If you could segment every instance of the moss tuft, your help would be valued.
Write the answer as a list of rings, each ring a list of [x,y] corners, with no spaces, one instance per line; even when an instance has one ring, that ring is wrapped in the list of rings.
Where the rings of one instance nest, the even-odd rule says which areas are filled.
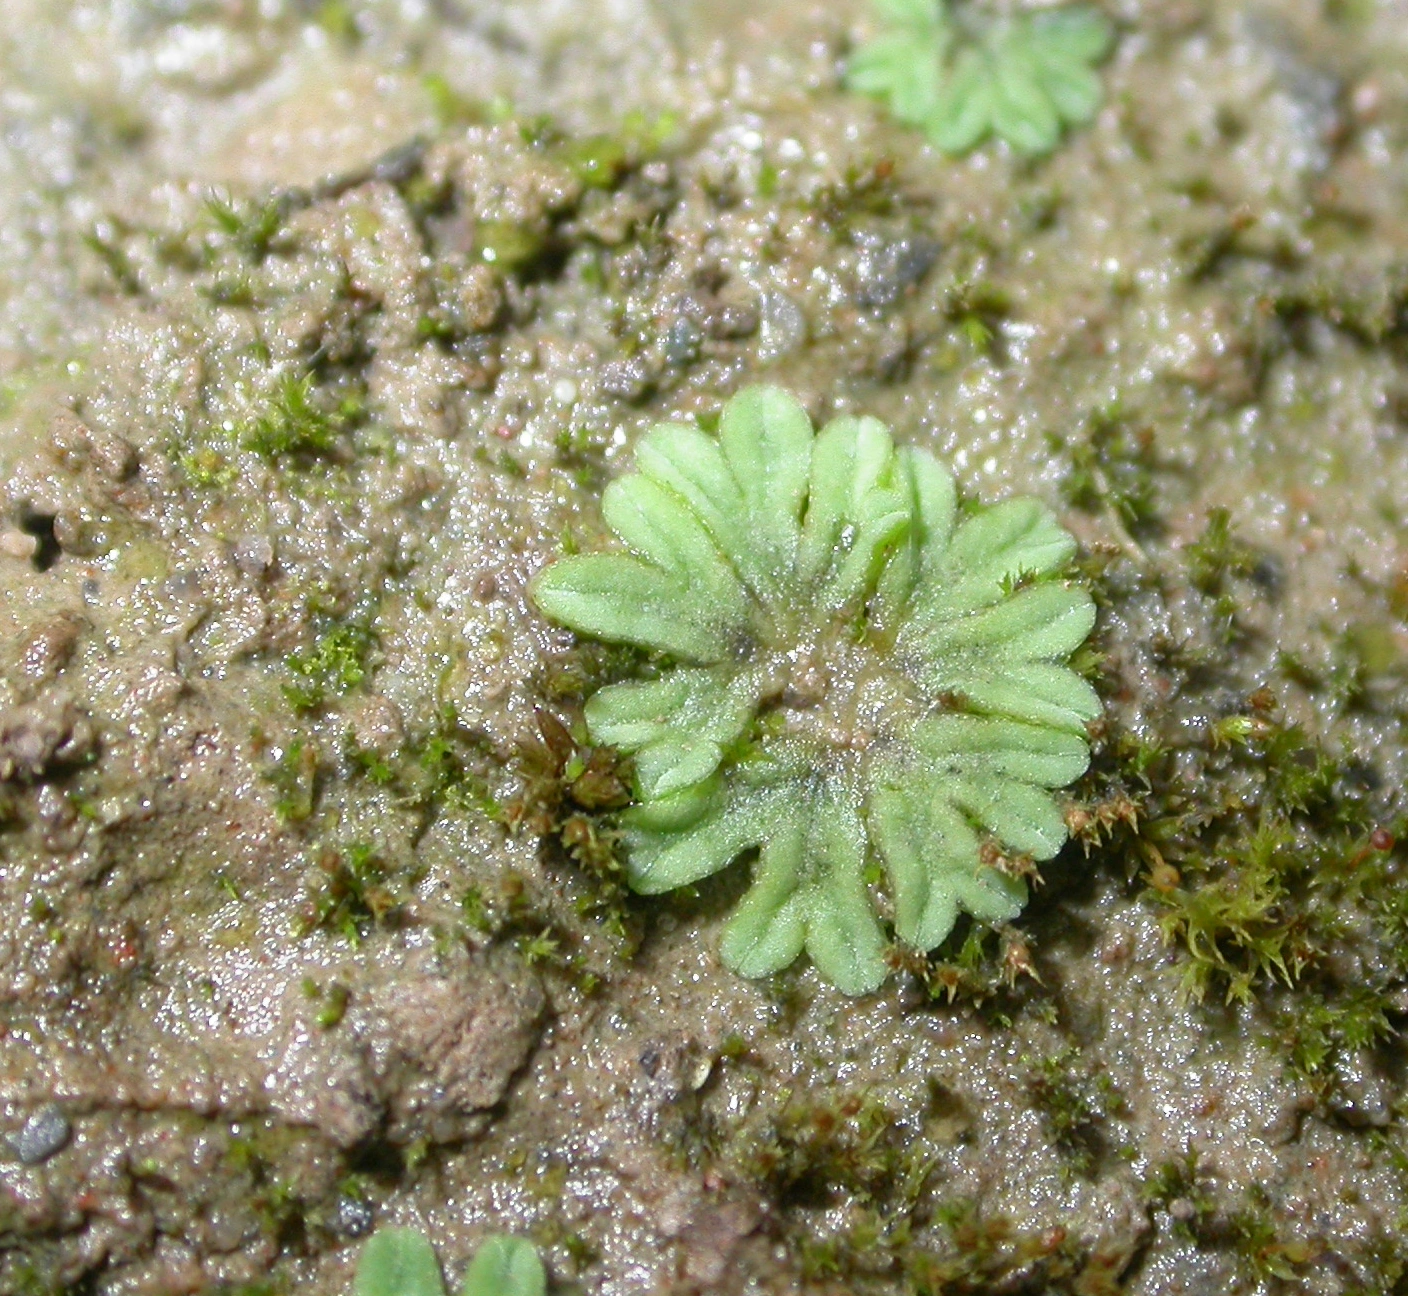
[[[322,706],[330,695],[344,694],[360,685],[366,677],[369,657],[376,646],[376,635],[365,623],[352,621],[334,624],[323,630],[309,649],[288,655],[284,661],[293,679],[282,687],[285,695],[297,711],[310,711]]]
[[[342,446],[341,437],[348,420],[345,411],[330,413],[324,410],[315,398],[315,390],[312,375],[284,375],[278,382],[265,411],[252,421],[241,437],[241,446],[270,461],[285,459],[305,460],[335,456]]]

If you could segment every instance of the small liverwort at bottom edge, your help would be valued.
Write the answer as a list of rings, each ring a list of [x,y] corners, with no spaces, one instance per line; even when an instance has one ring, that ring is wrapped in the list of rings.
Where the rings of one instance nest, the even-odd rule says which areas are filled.
[[[353,1296],[446,1296],[438,1259],[430,1242],[416,1229],[391,1227],[378,1229],[363,1246],[356,1269]],[[507,1235],[491,1235],[483,1241],[466,1273],[459,1296],[545,1296],[547,1277],[534,1247],[525,1240]]]
[[[876,418],[839,417],[817,433],[798,402],[777,388],[752,386],[727,401],[715,438],[692,424],[666,423],[652,428],[635,450],[636,469],[606,488],[601,511],[622,549],[559,558],[537,576],[531,594],[544,614],[581,634],[652,650],[665,658],[656,677],[603,687],[585,703],[590,739],[635,755],[636,802],[620,816],[632,887],[654,894],[698,882],[757,847],[751,886],[724,929],[720,950],[725,965],[750,978],[780,971],[805,950],[821,973],[846,994],[872,991],[886,976],[886,940],[872,891],[883,869],[894,935],[905,945],[928,952],[946,938],[961,908],[986,923],[1011,920],[1025,903],[1024,870],[1055,855],[1067,837],[1063,815],[1052,793],[1083,774],[1089,759],[1087,728],[1102,712],[1094,689],[1066,663],[1094,627],[1095,607],[1087,590],[1064,576],[1077,545],[1040,501],[1021,497],[972,511],[959,508],[953,475],[923,448],[898,447]]]

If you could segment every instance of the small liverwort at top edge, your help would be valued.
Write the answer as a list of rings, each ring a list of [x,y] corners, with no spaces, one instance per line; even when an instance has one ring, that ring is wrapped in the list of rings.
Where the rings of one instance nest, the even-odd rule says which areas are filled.
[[[944,0],[875,0],[890,29],[856,51],[847,68],[847,87],[885,100],[897,120],[923,129],[936,147],[949,154],[964,154],[994,133],[1020,153],[1038,155],[1053,151],[1065,130],[1092,120],[1102,100],[1101,80],[1092,69],[1107,55],[1113,42],[1112,24],[1097,10],[1085,5],[1012,15],[980,17],[975,6],[952,6]]]
[[[1008,854],[1048,860],[1067,838],[1063,816],[1051,792],[1083,774],[1089,758],[1087,727],[1102,711],[1092,687],[1065,664],[1094,627],[1095,609],[1088,591],[1062,576],[1077,546],[1041,502],[1018,497],[969,514],[959,509],[952,474],[922,448],[898,448],[876,419],[841,417],[815,433],[805,410],[780,389],[753,386],[727,401],[716,438],[693,426],[669,422],[652,428],[636,449],[636,469],[607,487],[601,509],[624,550],[562,557],[537,576],[531,594],[544,614],[584,635],[654,650],[670,659],[657,678],[602,687],[585,704],[590,736],[635,755],[637,801],[621,816],[631,885],[655,894],[709,877],[755,847],[752,885],[723,931],[723,962],[746,977],[778,972],[806,950],[821,973],[847,994],[871,991],[885,978],[885,937],[866,878],[871,857],[884,864],[895,936],[910,947],[930,951],[949,934],[960,908],[989,923],[1013,919],[1027,895]]]

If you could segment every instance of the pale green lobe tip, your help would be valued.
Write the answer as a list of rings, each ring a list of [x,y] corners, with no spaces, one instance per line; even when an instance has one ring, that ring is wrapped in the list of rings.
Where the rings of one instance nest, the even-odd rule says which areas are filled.
[[[746,624],[748,613],[744,590],[715,540],[678,494],[636,473],[611,483],[602,497],[603,519],[628,547],[690,590],[692,598],[709,604],[714,617],[722,626],[737,627]]]
[[[590,697],[584,711],[591,739],[634,756],[638,801],[619,817],[631,887],[652,894],[696,883],[756,849],[752,884],[725,927],[719,951],[726,965],[748,977],[780,971],[805,950],[820,974],[848,994],[872,991],[886,976],[885,939],[865,878],[874,860],[886,870],[898,939],[925,951],[944,940],[961,910],[985,922],[1008,921],[1021,910],[1026,887],[991,867],[989,848],[1046,860],[1067,840],[1064,818],[1052,792],[1081,776],[1089,760],[1088,725],[1100,715],[1100,699],[1066,662],[1094,627],[1095,606],[1086,589],[1063,577],[1076,543],[1040,501],[1013,498],[958,520],[955,483],[947,470],[922,448],[896,449],[888,429],[872,418],[840,417],[816,434],[798,402],[774,388],[750,388],[726,403],[717,439],[682,424],[661,425],[642,439],[635,473],[607,488],[605,519],[630,552],[561,558],[538,577],[532,594],[544,613],[580,632],[639,645],[677,659],[658,678],[610,685]],[[808,683],[829,651],[860,663],[877,697],[909,698],[893,712],[880,707],[862,743],[849,741],[847,702]]]
[[[719,950],[724,963],[742,976],[755,977],[770,975],[787,967],[801,954],[806,943],[808,919],[807,898],[802,889],[806,831],[802,813],[790,813],[776,824],[760,855],[749,890],[725,928]]]
[[[686,709],[692,715],[700,697],[711,692],[712,676],[706,671],[676,670],[655,680],[610,685],[596,691],[586,703],[585,715],[593,742],[614,746],[626,752],[634,752],[670,734],[672,718]]]
[[[1020,590],[1008,598],[962,616],[955,616],[916,631],[907,641],[917,655],[926,660],[956,662],[969,658],[979,661],[995,653],[1020,661],[1055,660],[1069,655],[1087,638],[1093,626],[1094,608],[1085,591],[1050,582]]]
[[[925,451],[907,448],[902,453],[913,495],[914,537],[924,566],[932,570],[945,554],[950,543],[957,507],[956,484],[951,472]]]
[[[636,449],[636,466],[644,476],[672,490],[684,500],[720,543],[722,550],[736,559],[748,550],[747,536],[743,527],[744,507],[742,494],[732,476],[717,442],[695,427],[677,424],[661,424],[651,430]]]
[[[962,671],[936,671],[926,678],[934,692],[959,695],[967,709],[977,713],[1001,716],[1039,726],[1068,731],[1084,738],[1086,726],[1101,714],[1101,704],[1092,686],[1067,668],[1043,662],[1015,662],[998,658],[972,664]]]
[[[875,989],[883,980],[886,972],[883,956],[885,942],[872,907],[864,879],[864,869],[868,838],[856,804],[858,796],[834,785],[821,797],[810,826],[810,863],[817,876],[808,924],[806,948],[819,972],[844,993],[859,994]]]
[[[940,612],[998,602],[1005,594],[1004,585],[1026,578],[1050,575],[1062,569],[1075,554],[1075,541],[1059,524],[1046,506],[1034,499],[1005,500],[965,521],[953,536],[940,563],[935,564],[921,610]]]
[[[948,777],[982,778],[992,776],[1019,780],[1043,788],[1063,787],[1084,773],[1088,762],[1088,744],[1083,736],[1000,717],[941,713],[919,722],[913,732],[913,750],[927,758],[929,775],[937,783]]]
[[[996,66],[992,95],[992,128],[1020,152],[1036,155],[1051,152],[1059,140],[1062,127],[1055,107],[1038,79],[1038,64],[1032,57],[1025,41],[1009,40],[993,59]]]
[[[659,650],[688,661],[711,662],[728,653],[727,628],[711,621],[711,608],[699,606],[689,587],[659,568],[635,558],[611,554],[593,554],[563,558],[540,573],[532,587],[532,596],[539,609],[552,619],[597,638]]]
[[[872,419],[864,428],[859,420],[849,418],[832,421],[818,434],[811,453],[806,518],[795,572],[802,585],[814,585],[833,564],[843,527],[854,520],[857,501],[864,501],[866,488],[872,488],[893,458],[893,448],[887,431]]]
[[[742,390],[726,404],[720,423],[719,444],[742,497],[751,532],[749,547],[763,560],[755,565],[759,596],[775,607],[795,559],[812,455],[813,433],[809,417],[794,398],[776,387],[753,387]]]
[[[928,452],[905,446],[897,454],[897,478],[907,498],[908,529],[879,578],[873,610],[878,629],[892,633],[908,610],[916,588],[932,588],[939,583],[937,574],[950,543],[957,507],[956,485],[951,473]]]
[[[719,443],[696,428],[678,424],[661,424],[651,430],[636,450],[636,462],[642,476],[674,492],[711,535],[733,571],[754,597],[766,600],[775,597],[777,591],[773,555],[758,546],[750,527],[749,505]]]
[[[647,800],[669,796],[708,778],[722,760],[724,747],[739,738],[751,720],[756,700],[747,677],[725,678],[717,671],[681,669],[654,681],[613,685],[597,691],[586,704],[585,715],[592,740],[635,755],[640,790]]]
[[[721,871],[742,852],[768,838],[777,808],[766,799],[730,798],[719,788],[701,797],[702,789],[690,788],[659,800],[661,809],[678,811],[670,816],[680,827],[665,827],[653,813],[650,801],[627,812],[624,819],[630,851],[629,874],[632,887],[643,894],[658,894],[694,883]]]
[[[431,1243],[418,1231],[407,1228],[383,1228],[374,1233],[363,1246],[358,1262],[353,1288],[354,1296],[444,1296],[444,1286],[438,1261]]]
[[[943,151],[955,155],[967,152],[976,146],[992,128],[994,91],[993,80],[985,55],[977,49],[967,49],[960,55],[947,81],[943,83],[928,125],[929,138]]]
[[[644,749],[637,758],[637,775],[642,796],[647,799],[665,797],[697,784],[711,775],[723,759],[723,750],[718,744],[706,738],[668,738],[657,742]]]
[[[908,33],[894,33],[877,39],[854,56],[847,71],[847,84],[850,89],[867,95],[888,96],[892,113],[899,120],[911,125],[922,125],[934,110],[940,94],[940,65],[931,51],[917,44]]]
[[[1063,59],[1078,65],[1096,63],[1108,54],[1114,41],[1114,27],[1104,15],[1092,9],[1081,7],[1033,15],[1032,30],[1041,50],[1049,57]]]
[[[912,505],[898,476],[897,456],[888,430],[874,418],[833,420],[816,438],[812,453],[806,516],[794,572],[794,585],[803,597],[838,612],[872,589],[897,540],[911,526]]]
[[[897,25],[911,26],[919,30],[927,31],[936,28],[946,16],[943,0],[877,0],[877,9],[888,19]]]
[[[948,934],[960,906],[985,921],[1007,921],[1018,913],[1025,896],[1023,884],[980,866],[981,840],[973,825],[979,825],[1012,850],[1041,859],[1051,858],[1066,840],[1064,819],[1047,791],[1078,778],[1088,764],[1088,746],[1082,736],[995,717],[940,715],[923,722],[915,732],[911,757],[876,769],[869,797],[872,833],[885,859],[895,901],[897,935],[921,949],[931,948]]]
[[[546,1273],[534,1247],[527,1240],[507,1235],[492,1235],[481,1244],[465,1276],[460,1296],[546,1296]]]
[[[954,778],[950,789],[953,802],[974,819],[987,825],[996,838],[1012,850],[1042,860],[1054,857],[1067,838],[1064,819],[1052,798],[1040,789],[1020,780],[991,776],[987,778]]]
[[[902,775],[895,783],[878,782],[870,796],[870,829],[886,861],[895,910],[896,935],[921,951],[935,948],[951,931],[961,907],[983,922],[996,923],[1012,920],[1020,911],[1026,899],[1025,884],[989,869],[973,867],[982,843],[967,818],[944,797],[941,784],[932,785]]]
[[[658,893],[686,883],[673,881],[672,877],[685,875],[694,867],[691,853],[697,846],[699,855],[707,855],[705,839],[694,831],[718,811],[722,779],[717,773],[708,778],[675,791],[637,802],[624,813],[622,822],[628,839],[633,845],[630,861],[632,887],[641,893]],[[672,869],[670,863],[660,867],[659,858],[670,844],[678,841],[681,834],[687,834],[689,846],[681,855],[682,861]],[[725,861],[709,869],[714,871],[725,866]]]
[[[845,994],[860,994],[873,990],[885,979],[884,941],[862,878],[868,837],[851,797],[839,796],[830,788],[814,802],[795,800],[783,807],[759,858],[751,887],[725,929],[719,952],[725,964],[743,976],[764,976],[784,969],[805,949],[820,973]]]
[[[1101,84],[1097,76],[1085,67],[1062,60],[1049,59],[1044,61],[1037,74],[1040,83],[1063,120],[1072,125],[1084,124],[1095,116],[1102,98]]]

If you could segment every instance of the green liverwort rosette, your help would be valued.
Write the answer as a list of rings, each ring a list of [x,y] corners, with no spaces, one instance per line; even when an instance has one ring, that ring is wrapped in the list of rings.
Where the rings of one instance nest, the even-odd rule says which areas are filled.
[[[823,974],[847,994],[872,990],[884,979],[886,939],[869,876],[881,865],[897,940],[925,952],[943,941],[961,909],[988,923],[1010,920],[1025,902],[1025,883],[1001,865],[1013,855],[1048,860],[1065,843],[1066,827],[1053,792],[1080,776],[1088,762],[1087,726],[1102,710],[1092,687],[1066,664],[1092,630],[1096,611],[1087,590],[1064,575],[1076,545],[1042,503],[1020,498],[964,515],[950,473],[925,450],[897,446],[875,418],[840,417],[816,433],[800,404],[776,388],[754,386],[727,402],[717,436],[674,422],[654,427],[637,448],[636,470],[608,486],[601,508],[620,549],[561,558],[537,576],[532,595],[543,613],[583,634],[656,651],[668,661],[657,678],[603,687],[585,706],[591,739],[635,755],[638,798],[622,817],[632,887],[653,894],[697,882],[756,849],[752,885],[724,930],[720,953],[730,967],[747,977],[776,973],[805,950]]]

